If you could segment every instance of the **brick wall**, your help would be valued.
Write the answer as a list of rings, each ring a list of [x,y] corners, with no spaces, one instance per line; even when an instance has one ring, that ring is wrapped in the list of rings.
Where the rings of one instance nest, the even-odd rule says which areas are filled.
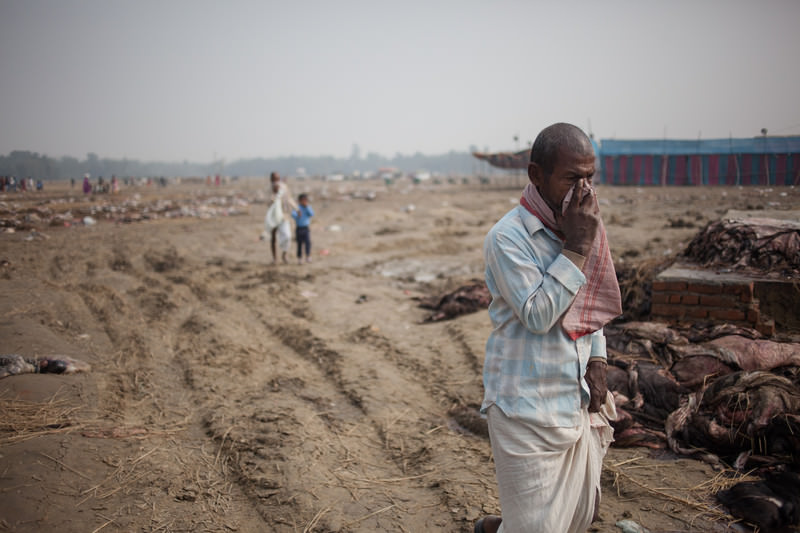
[[[775,324],[773,320],[762,316],[759,307],[759,300],[754,297],[754,282],[734,281],[718,282],[706,280],[657,280],[653,281],[651,315],[669,321],[708,321],[741,325],[754,328],[766,335],[773,335],[775,331]]]

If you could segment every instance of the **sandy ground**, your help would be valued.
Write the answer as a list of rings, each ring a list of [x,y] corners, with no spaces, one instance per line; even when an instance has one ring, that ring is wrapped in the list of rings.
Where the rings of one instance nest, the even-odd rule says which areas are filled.
[[[483,347],[491,325],[485,311],[438,323],[420,324],[427,313],[413,297],[437,294],[484,274],[480,248],[487,229],[517,201],[521,185],[459,183],[291,183],[293,191],[309,190],[317,215],[312,226],[313,264],[270,265],[268,245],[258,240],[266,204],[253,202],[242,216],[115,223],[102,219],[95,226],[41,227],[44,237],[22,232],[0,234],[0,352],[33,356],[68,355],[92,364],[91,372],[68,375],[19,375],[0,380],[4,422],[0,434],[0,530],[27,532],[167,531],[318,532],[428,531],[467,532],[481,515],[500,511],[489,443],[485,435],[470,433],[452,414],[474,411],[482,399]],[[599,188],[599,193],[614,257],[623,262],[676,254],[703,225],[730,209],[799,208],[798,189]],[[617,521],[628,518],[654,531],[726,531],[731,523],[714,512],[710,489],[716,470],[704,463],[638,449],[612,449],[607,457],[601,518],[592,531],[613,532]],[[116,202],[137,192],[145,199],[234,193],[255,202],[263,180],[237,181],[221,192],[201,184],[124,190],[117,198],[96,197],[93,202]],[[77,212],[91,203],[64,185],[51,185],[46,193],[0,196],[6,208],[29,208],[49,199],[48,208]]]

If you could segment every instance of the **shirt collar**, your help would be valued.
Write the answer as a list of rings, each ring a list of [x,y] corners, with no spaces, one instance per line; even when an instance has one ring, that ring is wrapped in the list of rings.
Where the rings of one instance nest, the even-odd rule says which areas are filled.
[[[544,225],[540,219],[532,214],[520,204],[517,209],[524,227],[530,236],[532,236],[537,232],[542,230],[551,238],[557,241],[561,242],[559,238],[548,228]]]

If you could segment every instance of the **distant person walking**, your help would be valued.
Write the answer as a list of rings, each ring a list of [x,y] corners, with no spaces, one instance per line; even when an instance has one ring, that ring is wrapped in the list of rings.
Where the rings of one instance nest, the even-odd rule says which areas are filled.
[[[272,172],[270,177],[271,185],[271,201],[265,219],[265,227],[271,236],[271,249],[273,260],[273,264],[277,263],[277,247],[282,251],[282,262],[287,263],[287,255],[291,242],[291,229],[288,214],[297,208],[292,199],[288,186],[282,182],[277,172]]]
[[[305,246],[306,262],[311,263],[311,252],[310,225],[311,219],[314,215],[314,211],[309,202],[308,194],[303,193],[298,196],[299,207],[291,213],[296,225],[296,231],[297,253],[298,264],[302,264],[302,250]]]
[[[90,194],[92,190],[92,186],[89,180],[89,174],[85,174],[84,176],[83,183],[83,190],[84,194]]]

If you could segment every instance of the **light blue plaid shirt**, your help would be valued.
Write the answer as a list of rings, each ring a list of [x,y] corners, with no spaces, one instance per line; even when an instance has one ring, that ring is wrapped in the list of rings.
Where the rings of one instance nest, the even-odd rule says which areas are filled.
[[[588,406],[589,388],[583,377],[590,357],[606,357],[606,345],[602,329],[573,341],[561,328],[561,317],[567,311],[580,287],[586,283],[586,278],[579,268],[562,253],[563,242],[536,217],[519,205],[505,215],[489,232],[484,242],[485,275],[487,285],[493,298],[488,311],[494,327],[487,342],[484,369],[484,396],[482,412],[495,403],[508,417],[517,417],[545,427],[572,427],[580,424],[580,409]]]

